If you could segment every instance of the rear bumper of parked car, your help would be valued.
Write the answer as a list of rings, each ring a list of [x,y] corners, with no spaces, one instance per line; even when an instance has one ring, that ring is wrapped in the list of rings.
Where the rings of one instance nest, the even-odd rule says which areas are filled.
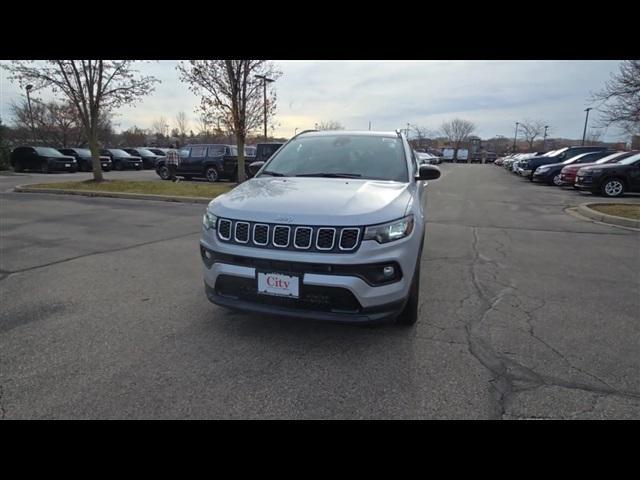
[[[208,299],[216,304],[254,312],[322,320],[362,323],[383,321],[395,318],[404,308],[415,268],[420,239],[416,232],[406,239],[381,245],[373,241],[363,242],[359,250],[352,254],[327,254],[268,250],[239,246],[218,241],[213,234],[204,234],[201,244],[205,289]],[[290,274],[299,277],[299,298],[295,299],[261,294],[257,293],[257,272]],[[330,265],[351,266],[355,269],[370,264],[394,264],[399,270],[400,278],[390,283],[374,286],[355,273],[329,273]],[[417,252],[411,255],[407,252]]]

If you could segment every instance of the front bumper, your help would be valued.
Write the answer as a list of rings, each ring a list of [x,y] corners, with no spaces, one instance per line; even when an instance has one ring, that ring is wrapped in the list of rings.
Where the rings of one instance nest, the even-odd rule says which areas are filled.
[[[565,174],[561,174],[561,181],[563,186],[574,186],[576,180],[576,176],[574,175]]]
[[[404,308],[415,268],[422,238],[416,230],[408,238],[379,246],[375,241],[365,241],[354,254],[334,254],[295,252],[286,252],[240,246],[218,241],[212,231],[205,231],[201,240],[205,289],[208,299],[216,304],[248,311],[322,320],[363,323],[389,320],[396,317]],[[274,297],[257,293],[257,272],[268,270],[261,265],[280,265],[269,270],[286,274],[294,273],[299,277],[300,287],[299,299]],[[401,278],[392,282],[376,286],[356,275],[322,271],[331,265],[344,267],[379,263],[395,263],[399,266]],[[206,250],[228,257],[223,262],[215,261],[208,266],[204,258]],[[228,285],[236,283],[238,290],[234,290]],[[300,269],[305,264],[314,268]],[[233,263],[227,259],[237,257]]]
[[[532,179],[534,182],[538,182],[549,183],[552,179],[552,177],[547,173],[534,173]]]
[[[524,177],[531,177],[533,171],[525,169],[520,169],[520,175]]]

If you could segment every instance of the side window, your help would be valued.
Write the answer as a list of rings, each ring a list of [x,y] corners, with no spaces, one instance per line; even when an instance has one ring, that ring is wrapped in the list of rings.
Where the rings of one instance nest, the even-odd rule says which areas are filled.
[[[418,164],[415,152],[416,151],[412,149],[411,152],[412,162],[413,166],[414,176],[417,175],[418,171]]]
[[[206,147],[193,147],[191,150],[191,157],[203,157],[205,154]]]
[[[178,153],[181,158],[185,158],[189,156],[190,149],[188,148],[184,148],[180,150],[179,151]]]

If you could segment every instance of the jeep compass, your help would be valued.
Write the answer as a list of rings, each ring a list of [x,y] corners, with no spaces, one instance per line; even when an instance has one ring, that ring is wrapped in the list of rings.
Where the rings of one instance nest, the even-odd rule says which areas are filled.
[[[419,165],[413,151],[400,131],[393,132],[305,131],[288,141],[261,167],[256,176],[210,202],[203,217],[203,232],[200,244],[206,296],[215,304],[247,311],[333,321],[372,322],[395,319],[399,324],[412,325],[417,319],[420,273],[420,261],[425,234],[426,180],[438,179],[440,170],[433,165]]]

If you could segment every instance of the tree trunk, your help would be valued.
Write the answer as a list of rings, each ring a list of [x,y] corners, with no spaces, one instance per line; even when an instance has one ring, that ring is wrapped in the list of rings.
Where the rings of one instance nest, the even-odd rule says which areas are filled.
[[[89,146],[92,154],[93,172],[94,181],[99,183],[103,181],[102,169],[100,159],[100,154],[99,150],[98,143],[95,132],[91,132],[89,135]]]
[[[245,179],[245,157],[244,153],[245,139],[240,133],[236,135],[238,153],[237,160],[237,182],[238,184],[242,183]]]

